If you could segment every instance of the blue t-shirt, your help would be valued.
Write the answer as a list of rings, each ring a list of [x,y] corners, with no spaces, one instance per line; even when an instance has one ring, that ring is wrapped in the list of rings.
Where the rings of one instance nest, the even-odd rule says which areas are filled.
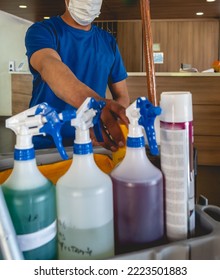
[[[44,21],[35,23],[27,30],[25,41],[27,52],[26,52],[29,62],[33,53],[44,48],[51,48],[57,51],[63,61],[71,70],[79,80],[91,88],[101,96],[105,98],[106,88],[109,80],[113,83],[121,81],[127,78],[127,74],[115,39],[112,35],[94,25],[93,24],[89,31],[80,30],[72,27],[65,23],[60,16],[58,16]],[[67,107],[64,102],[55,96],[55,95],[49,87],[41,78],[40,74],[30,66],[30,70],[33,75],[33,96],[31,100],[30,106],[33,106],[42,102],[47,102],[52,106],[56,108],[59,112]]]
[[[101,96],[105,97],[106,90],[108,82],[115,83],[123,80],[127,78],[127,73],[122,60],[115,38],[109,33],[93,25],[89,31],[80,30],[72,27],[65,23],[60,16],[57,16],[45,21],[35,23],[29,28],[26,34],[25,41],[27,51],[26,53],[29,62],[33,53],[44,48],[50,48],[56,50],[60,56],[62,60],[71,70],[79,80],[88,86]],[[33,69],[29,63],[30,70],[33,76],[33,87],[32,98],[30,102],[30,107],[34,106],[42,102],[46,102],[57,110],[58,113],[66,109],[70,106],[56,96],[47,84],[42,79],[39,73]]]

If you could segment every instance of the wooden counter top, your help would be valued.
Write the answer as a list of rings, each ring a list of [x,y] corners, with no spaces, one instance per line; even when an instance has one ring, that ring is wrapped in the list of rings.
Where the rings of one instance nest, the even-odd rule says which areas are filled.
[[[155,74],[156,78],[157,76],[168,77],[220,77],[220,71],[219,73],[207,72],[156,72]],[[128,76],[131,77],[141,77],[146,76],[146,73],[144,72],[128,72]]]
[[[205,77],[203,76],[212,77],[220,77],[220,71],[219,73],[207,72],[157,72],[156,71],[155,76],[174,77]],[[131,77],[141,77],[146,76],[146,72],[128,72],[128,76]],[[14,72],[8,72],[11,74],[15,74],[19,75],[26,74],[24,75],[29,74],[31,75],[31,72],[27,71],[18,71]]]

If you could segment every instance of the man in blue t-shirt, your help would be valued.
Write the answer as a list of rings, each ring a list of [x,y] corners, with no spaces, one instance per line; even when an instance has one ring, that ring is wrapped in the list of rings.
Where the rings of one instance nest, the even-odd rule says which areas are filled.
[[[28,29],[25,40],[30,70],[33,76],[33,92],[30,104],[31,107],[42,102],[46,102],[57,110],[58,113],[69,107],[73,107],[78,108],[87,97],[93,97],[97,100],[102,100],[106,101],[106,105],[101,115],[103,129],[104,147],[113,151],[117,150],[117,148],[124,145],[124,139],[119,126],[118,119],[127,124],[128,120],[125,115],[125,109],[129,104],[129,97],[126,84],[127,73],[124,66],[116,41],[112,35],[92,24],[93,20],[100,14],[102,0],[66,0],[66,12],[61,16],[57,16],[50,19],[35,23]],[[68,123],[67,125],[63,127],[61,132],[64,139],[72,138],[73,134],[73,130]],[[107,84],[111,92],[113,99],[106,99],[106,92]],[[42,147],[48,146],[44,140]]]

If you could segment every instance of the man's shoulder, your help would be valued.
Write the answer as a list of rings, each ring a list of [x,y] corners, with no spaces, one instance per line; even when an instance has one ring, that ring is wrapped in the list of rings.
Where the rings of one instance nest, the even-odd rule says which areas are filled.
[[[60,21],[58,16],[54,16],[54,17],[33,23],[30,27],[30,29],[34,29],[47,28],[53,28],[60,25],[61,23],[61,21]]]
[[[93,26],[93,30],[94,28],[95,32],[99,33],[102,37],[109,41],[115,41],[115,37],[109,32],[106,30],[105,30],[98,26],[94,25]]]

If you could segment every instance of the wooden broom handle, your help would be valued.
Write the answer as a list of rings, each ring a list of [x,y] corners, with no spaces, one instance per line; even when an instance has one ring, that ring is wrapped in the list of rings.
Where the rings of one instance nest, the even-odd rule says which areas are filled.
[[[156,86],[155,77],[155,72],[153,54],[153,43],[151,30],[151,26],[150,7],[149,0],[140,0],[140,4],[142,23],[143,30],[144,48],[144,55],[146,68],[147,88],[147,95],[150,102],[155,106],[157,106]]]

